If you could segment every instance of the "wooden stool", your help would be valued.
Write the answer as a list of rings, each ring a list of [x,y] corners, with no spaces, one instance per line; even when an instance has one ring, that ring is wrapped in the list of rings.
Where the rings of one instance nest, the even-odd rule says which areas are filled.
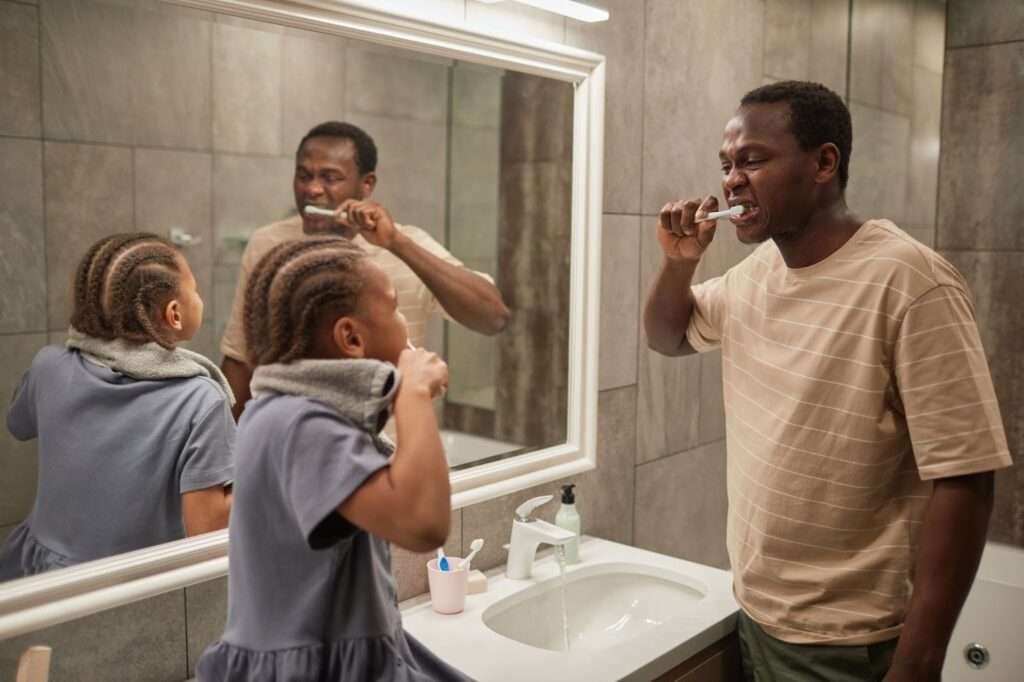
[[[33,646],[24,651],[19,660],[16,682],[48,682],[51,653],[51,648],[46,646]]]

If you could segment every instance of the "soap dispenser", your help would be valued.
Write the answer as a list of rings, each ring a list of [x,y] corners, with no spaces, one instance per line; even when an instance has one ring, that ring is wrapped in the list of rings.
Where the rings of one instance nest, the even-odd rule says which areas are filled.
[[[570,564],[579,563],[579,537],[581,530],[581,521],[575,505],[574,484],[562,485],[561,504],[555,518],[555,525],[574,533],[578,536],[564,546],[566,563]]]

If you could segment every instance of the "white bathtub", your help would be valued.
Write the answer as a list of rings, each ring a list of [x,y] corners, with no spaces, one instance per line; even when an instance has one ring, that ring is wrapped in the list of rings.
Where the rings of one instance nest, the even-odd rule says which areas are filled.
[[[986,546],[976,580],[965,604],[950,642],[943,673],[943,682],[1018,682],[1024,679],[1024,582],[1024,549],[989,542]],[[988,663],[979,669],[971,668],[966,659],[966,651],[973,645],[980,645],[987,652]],[[976,647],[971,651],[974,657],[984,657],[982,650]]]

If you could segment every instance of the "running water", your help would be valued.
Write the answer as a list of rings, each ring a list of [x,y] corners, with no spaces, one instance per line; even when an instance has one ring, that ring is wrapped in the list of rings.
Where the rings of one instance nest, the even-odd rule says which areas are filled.
[[[564,545],[555,546],[555,554],[558,565],[560,574],[560,590],[563,632],[564,650],[567,654],[570,650],[570,642],[568,618],[566,599],[566,583],[565,578],[566,558]]]

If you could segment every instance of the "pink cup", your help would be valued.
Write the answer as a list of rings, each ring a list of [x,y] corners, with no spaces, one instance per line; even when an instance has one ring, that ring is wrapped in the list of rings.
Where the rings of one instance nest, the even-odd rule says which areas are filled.
[[[427,564],[429,589],[433,608],[436,612],[443,614],[452,614],[461,612],[464,608],[468,582],[468,570],[455,568],[461,562],[461,558],[448,556],[448,561],[453,570],[441,571],[438,567],[436,558],[429,560]]]

